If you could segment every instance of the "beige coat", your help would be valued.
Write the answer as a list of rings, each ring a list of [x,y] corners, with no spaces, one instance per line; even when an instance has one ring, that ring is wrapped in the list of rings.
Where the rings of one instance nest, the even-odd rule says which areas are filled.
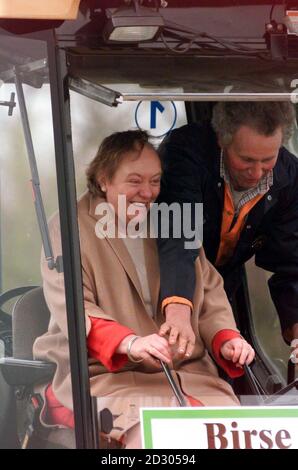
[[[78,208],[85,310],[87,337],[90,329],[90,316],[116,321],[133,329],[136,334],[142,336],[158,332],[159,327],[164,321],[159,302],[159,268],[156,241],[148,238],[144,240],[145,257],[150,290],[154,313],[154,318],[149,317],[142,296],[141,287],[134,264],[122,240],[109,238],[100,239],[96,236],[95,227],[100,230],[101,225],[95,213],[96,205],[103,200],[86,193],[79,199]],[[211,349],[212,339],[218,331],[225,328],[236,329],[232,312],[224,291],[221,277],[206,259],[203,250],[201,250],[196,262],[197,284],[194,299],[194,311],[192,317],[192,325],[197,335],[194,351],[190,359],[177,361],[173,365],[173,375],[180,384],[184,393],[198,399],[206,405],[236,405],[238,402],[229,385],[218,377],[217,370],[208,353]],[[63,274],[59,274],[54,270],[50,271],[43,256],[42,259],[42,272],[44,293],[51,315],[48,332],[36,340],[34,346],[34,358],[49,360],[58,364],[53,383],[53,390],[58,400],[65,406],[72,409],[72,405],[67,324],[65,303]],[[123,398],[156,396],[163,397],[162,404],[172,403],[173,393],[163,372],[144,371],[142,364],[129,363],[117,373],[109,373],[101,363],[90,358],[89,365],[92,395],[99,397],[114,397],[109,406],[115,415],[124,402]],[[50,222],[50,232],[55,257],[61,254],[59,219],[56,215]]]

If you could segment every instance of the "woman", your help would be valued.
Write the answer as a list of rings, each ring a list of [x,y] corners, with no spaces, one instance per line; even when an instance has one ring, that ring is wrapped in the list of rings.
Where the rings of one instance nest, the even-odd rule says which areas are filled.
[[[128,131],[114,134],[104,140],[87,171],[88,190],[78,201],[78,215],[80,238],[85,311],[91,387],[91,395],[99,397],[100,407],[108,406],[113,414],[117,415],[111,437],[123,441],[127,448],[137,448],[141,446],[137,410],[139,406],[177,406],[173,393],[161,368],[160,359],[170,366],[175,380],[190,405],[235,405],[239,404],[230,386],[218,377],[217,369],[208,352],[212,354],[216,361],[233,377],[243,374],[241,366],[253,360],[254,352],[237,331],[230,306],[223,289],[221,277],[206,259],[202,248],[196,262],[197,286],[193,303],[192,326],[197,335],[191,348],[187,348],[186,355],[179,354],[169,342],[167,334],[177,334],[175,327],[164,323],[164,318],[159,305],[159,270],[156,243],[142,228],[146,228],[147,214],[160,189],[161,165],[157,153],[149,143],[147,133],[140,131]],[[34,347],[35,358],[49,360],[58,364],[53,382],[45,391],[48,414],[42,418],[49,424],[58,424],[73,427],[73,420],[63,274],[49,269],[43,255],[42,270],[44,294],[51,313],[51,319],[48,332],[36,340]],[[49,224],[55,257],[61,254],[59,219],[56,215]],[[131,235],[125,238],[127,231]]]

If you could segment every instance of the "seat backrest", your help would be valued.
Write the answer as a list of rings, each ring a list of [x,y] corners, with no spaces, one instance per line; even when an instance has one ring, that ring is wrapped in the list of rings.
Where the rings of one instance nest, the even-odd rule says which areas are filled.
[[[44,298],[42,287],[38,287],[27,292],[19,298],[14,307],[12,315],[13,345],[13,357],[17,359],[24,359],[33,360],[32,349],[35,339],[43,334],[47,331],[50,317],[50,313]]]
[[[12,314],[13,348],[13,359],[22,359],[33,360],[32,350],[35,339],[43,334],[47,331],[50,318],[50,313],[44,298],[42,287],[37,287],[22,295],[15,304]],[[40,430],[32,436],[30,443],[31,448],[75,448],[75,434],[73,429],[53,429],[48,433],[47,429],[46,438]],[[18,413],[24,413],[24,401],[17,405]]]

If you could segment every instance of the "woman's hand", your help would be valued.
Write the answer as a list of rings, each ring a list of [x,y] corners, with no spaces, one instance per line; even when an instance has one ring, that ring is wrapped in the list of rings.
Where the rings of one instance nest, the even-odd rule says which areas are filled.
[[[166,339],[157,334],[154,334],[143,337],[139,337],[133,344],[130,351],[131,355],[137,360],[139,359],[148,360],[152,361],[152,358],[163,361],[169,364],[172,360],[170,347]]]
[[[160,326],[159,334],[162,336],[168,335],[170,347],[177,344],[179,355],[187,357],[190,357],[194,349],[195,341],[195,335],[191,323],[191,310],[189,306],[182,304],[173,304],[166,305],[165,310],[166,321]]]
[[[159,335],[157,334],[153,334],[143,337],[139,337],[135,340],[131,346],[130,350],[130,354],[135,361],[143,360],[141,364],[146,365],[159,369],[161,368],[159,360],[166,362],[168,365],[172,359],[171,350],[167,340]],[[120,343],[116,351],[118,353],[124,354],[127,353],[127,347],[130,341],[133,336],[129,335]]]
[[[253,360],[255,356],[255,351],[244,339],[239,337],[240,338],[234,338],[230,340],[225,342],[221,347],[220,351],[222,356],[227,360],[231,360],[237,367],[241,367],[245,364],[250,364]]]

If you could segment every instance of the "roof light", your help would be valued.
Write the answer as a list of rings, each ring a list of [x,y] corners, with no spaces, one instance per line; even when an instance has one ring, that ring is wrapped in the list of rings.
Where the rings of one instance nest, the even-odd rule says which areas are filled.
[[[134,6],[129,8],[127,7],[116,9],[108,9],[106,12],[108,19],[104,29],[104,38],[106,42],[113,42],[117,43],[122,42],[130,42],[134,43],[152,40],[159,32],[164,25],[163,17],[156,11],[149,8],[139,6],[138,2],[134,1]]]

